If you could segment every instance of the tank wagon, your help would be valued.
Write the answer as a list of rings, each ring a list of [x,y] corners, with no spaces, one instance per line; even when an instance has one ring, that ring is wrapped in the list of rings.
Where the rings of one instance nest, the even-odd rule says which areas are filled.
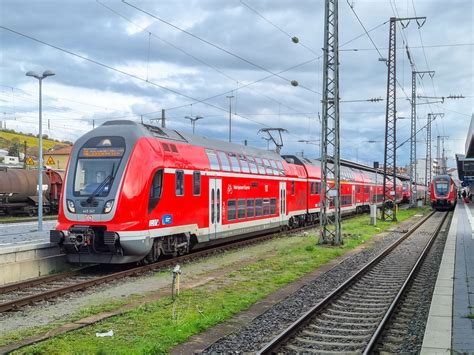
[[[103,263],[153,262],[163,255],[177,255],[224,241],[313,223],[318,219],[321,206],[321,182],[320,161],[293,156],[281,156],[277,153],[128,121],[110,121],[78,138],[73,148],[64,181],[57,226],[50,234],[51,242],[59,244],[67,255],[70,262]],[[341,209],[344,214],[368,210],[371,203],[382,204],[382,175],[345,164],[341,169]],[[402,200],[402,183],[397,178],[396,203]]]
[[[38,211],[38,172],[35,170],[0,168],[0,214],[5,214],[14,215],[21,214],[36,215]],[[44,213],[54,213],[58,212],[62,183],[62,176],[54,170],[48,169],[43,172],[43,209]]]
[[[453,210],[457,202],[457,188],[451,176],[447,175],[438,175],[433,177],[430,187],[430,195],[431,205],[434,209],[439,210]]]

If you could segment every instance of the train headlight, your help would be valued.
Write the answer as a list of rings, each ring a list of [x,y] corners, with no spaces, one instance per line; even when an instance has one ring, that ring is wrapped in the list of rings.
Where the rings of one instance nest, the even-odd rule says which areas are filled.
[[[68,211],[72,213],[76,213],[75,205],[73,201],[71,200],[67,200],[67,205]]]
[[[108,213],[112,210],[114,204],[114,200],[110,200],[106,202],[104,206],[103,212],[107,214]]]

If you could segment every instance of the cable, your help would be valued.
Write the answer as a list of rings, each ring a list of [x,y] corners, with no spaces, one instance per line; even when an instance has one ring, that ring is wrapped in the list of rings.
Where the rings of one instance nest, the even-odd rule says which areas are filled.
[[[238,84],[239,82],[238,80],[228,75],[224,72],[220,70],[216,67],[193,55],[185,50],[174,44],[164,39],[133,21],[127,17],[98,0],[96,0],[97,3],[105,8],[123,19],[141,30],[148,33],[149,37],[152,36],[158,39],[166,44],[190,57],[202,64],[212,69],[226,78]],[[248,88],[250,90],[256,92],[256,93],[265,97],[292,110],[297,111],[296,109],[277,100],[267,95],[262,93],[257,90]],[[148,46],[148,52],[147,63],[149,62],[150,48]],[[147,79],[148,81],[148,74]]]
[[[171,23],[153,14],[134,5],[129,3],[125,0],[122,0],[123,3],[163,23],[198,40],[211,46],[221,51],[242,61],[256,68],[269,73],[270,74],[288,82],[291,82],[291,80],[276,73],[275,73],[268,69],[247,59],[224,48],[205,39],[194,34]],[[322,93],[316,91],[312,89],[301,84],[297,85],[301,88],[322,96]]]
[[[242,0],[240,0],[240,3],[246,7],[271,25],[287,36],[293,41],[295,37],[291,35],[286,31],[265,17],[255,9],[253,8]],[[316,52],[311,48],[307,46],[303,43],[299,42],[299,38],[297,42],[293,42],[298,44],[299,44],[309,51],[313,54],[316,55],[320,55]]]

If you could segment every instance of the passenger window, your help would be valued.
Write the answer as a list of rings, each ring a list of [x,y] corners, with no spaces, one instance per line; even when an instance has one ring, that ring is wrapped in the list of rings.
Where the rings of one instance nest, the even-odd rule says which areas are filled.
[[[211,170],[220,170],[220,167],[217,155],[214,151],[210,150],[206,150],[206,153],[209,160]]]
[[[274,176],[275,175],[279,175],[278,168],[275,161],[274,160],[270,160],[270,163],[273,169]]]
[[[220,160],[221,165],[221,169],[224,171],[230,171],[231,169],[229,161],[226,154],[223,152],[218,151],[218,156]]]
[[[270,199],[264,199],[263,202],[263,215],[266,216],[270,214]]]
[[[256,202],[252,199],[248,199],[247,202],[247,217],[250,218],[254,217],[254,202]]]
[[[248,160],[251,172],[255,174],[258,174],[259,170],[258,172],[257,164],[255,162],[253,157],[247,157],[247,161]]]
[[[265,159],[263,159],[263,162],[266,169],[267,174],[271,175],[273,174],[273,170],[270,164],[269,160]]]
[[[175,186],[176,196],[183,196],[184,194],[184,171],[180,170],[177,170],[175,174]]]
[[[272,198],[270,201],[270,214],[272,215],[276,214],[276,198]]]
[[[228,154],[232,167],[232,171],[237,172],[241,172],[241,171],[237,158],[236,154],[232,153],[230,153]]]
[[[266,174],[266,173],[265,169],[263,165],[262,159],[258,158],[255,158],[255,160],[256,160],[259,172],[259,174]]]
[[[195,196],[199,196],[201,193],[201,173],[199,172],[193,172],[193,195]]]
[[[228,204],[227,208],[228,218],[226,218],[230,221],[231,220],[235,220],[236,218],[236,201],[234,200],[228,200]]]
[[[276,163],[280,173],[280,175],[283,175],[284,177],[285,173],[284,168],[282,163],[280,161],[276,161]]]
[[[246,200],[244,199],[239,199],[238,202],[238,218],[240,219],[244,219],[246,216]]]
[[[239,159],[242,171],[242,172],[247,173],[249,173],[250,172],[249,165],[245,156],[240,154],[239,155]]]
[[[155,208],[159,201],[160,200],[163,182],[163,170],[161,169],[157,171],[153,177],[150,192],[148,209],[148,213],[152,213],[150,212]]]
[[[255,216],[257,217],[262,215],[262,199],[256,199]]]

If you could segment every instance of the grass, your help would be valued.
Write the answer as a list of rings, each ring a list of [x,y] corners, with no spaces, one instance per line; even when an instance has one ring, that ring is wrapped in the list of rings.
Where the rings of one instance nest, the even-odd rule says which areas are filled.
[[[369,217],[365,215],[343,222],[343,230],[347,233],[352,233],[356,236],[346,239],[344,245],[339,247],[322,247],[316,245],[317,236],[283,238],[269,243],[274,243],[274,255],[258,259],[255,263],[235,269],[224,278],[215,280],[205,285],[182,292],[179,298],[174,302],[168,297],[140,306],[119,316],[112,317],[88,327],[65,334],[36,345],[20,349],[18,353],[34,354],[41,353],[67,354],[75,353],[128,354],[143,354],[168,353],[174,346],[185,341],[190,337],[226,320],[257,302],[273,292],[333,259],[366,242],[374,235],[390,228],[394,224],[387,222],[381,222],[375,227],[368,225]],[[399,211],[398,220],[402,221],[421,211],[418,210]],[[114,330],[114,337],[100,338],[95,336],[95,332],[105,332]],[[24,332],[16,332],[15,337],[27,336]],[[5,338],[0,338],[0,342],[4,344],[10,342]],[[95,311],[90,309],[85,313],[89,315]],[[98,310],[103,310],[99,305]]]
[[[33,217],[15,216],[0,216],[0,224],[5,223],[19,223],[24,222],[37,221],[37,217]],[[57,215],[46,215],[48,216],[43,216],[43,220],[55,220],[57,219]]]

